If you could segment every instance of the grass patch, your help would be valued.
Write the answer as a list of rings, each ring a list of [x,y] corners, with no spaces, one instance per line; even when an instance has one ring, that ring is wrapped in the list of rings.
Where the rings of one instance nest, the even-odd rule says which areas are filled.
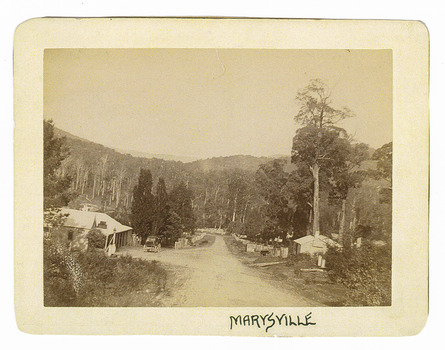
[[[225,235],[223,239],[224,239],[226,245],[229,251],[235,256],[243,263],[248,264],[249,264],[256,261],[259,257],[258,253],[252,253],[246,252],[246,247],[242,242],[235,240],[234,236]]]

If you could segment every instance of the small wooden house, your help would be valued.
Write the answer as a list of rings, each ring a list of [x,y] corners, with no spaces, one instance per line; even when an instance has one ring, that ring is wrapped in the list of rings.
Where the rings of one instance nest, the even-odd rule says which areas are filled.
[[[293,241],[296,245],[296,253],[299,254],[303,253],[307,253],[311,255],[320,254],[325,254],[329,246],[333,246],[340,247],[338,243],[331,239],[323,235],[318,235],[316,238],[312,235],[308,235],[297,239]]]
[[[63,237],[70,245],[71,249],[78,250],[86,250],[88,245],[87,235],[90,230],[97,229],[105,235],[106,241],[104,248],[105,249],[114,243],[116,249],[132,243],[133,239],[132,234],[134,230],[130,227],[122,224],[104,213],[78,210],[63,208],[60,213],[67,215],[66,219],[63,226],[63,233],[67,237]]]

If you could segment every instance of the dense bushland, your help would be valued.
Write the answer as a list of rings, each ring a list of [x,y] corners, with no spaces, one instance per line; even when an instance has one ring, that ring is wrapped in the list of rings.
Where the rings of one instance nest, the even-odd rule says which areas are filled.
[[[343,284],[347,288],[346,299],[346,306],[384,306],[391,305],[391,244],[379,246],[374,245],[369,242],[365,242],[362,247],[347,247],[340,249],[332,247],[328,251],[326,258],[328,271],[333,281]]]

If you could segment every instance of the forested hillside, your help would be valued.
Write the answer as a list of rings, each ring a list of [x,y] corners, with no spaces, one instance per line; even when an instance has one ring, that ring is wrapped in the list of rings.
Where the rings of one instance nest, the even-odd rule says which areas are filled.
[[[101,211],[114,212],[123,222],[128,222],[128,216],[133,198],[133,189],[137,183],[140,169],[149,169],[153,178],[154,189],[159,178],[163,177],[168,193],[172,190],[175,185],[184,182],[193,192],[193,204],[198,226],[222,226],[229,221],[229,217],[236,220],[237,215],[245,217],[247,209],[242,207],[246,205],[240,194],[229,195],[229,189],[235,191],[234,184],[240,178],[244,181],[252,181],[253,176],[259,165],[271,160],[265,157],[259,158],[251,156],[236,156],[215,158],[186,163],[153,158],[134,157],[129,154],[123,154],[104,146],[78,137],[56,128],[54,134],[65,139],[70,155],[62,164],[59,171],[61,176],[69,175],[72,180],[72,190],[76,193],[76,198],[70,202],[70,206],[77,207],[84,203],[90,203],[96,205]]]
[[[75,199],[68,205],[79,208],[81,204],[90,203],[97,206],[98,210],[104,211],[113,215],[124,223],[131,224],[130,215],[134,188],[138,181],[140,169],[149,169],[153,178],[153,195],[159,178],[164,178],[166,191],[170,192],[175,186],[183,182],[192,193],[192,204],[196,227],[218,227],[249,236],[254,239],[266,239],[278,236],[284,237],[290,234],[294,237],[300,237],[310,232],[313,212],[311,203],[313,194],[311,176],[292,164],[290,158],[282,157],[278,159],[240,155],[227,157],[219,157],[186,163],[154,158],[133,157],[129,154],[123,154],[104,146],[75,136],[55,128],[55,135],[65,138],[70,155],[62,164],[59,171],[61,176],[70,175]],[[328,181],[322,181],[320,199],[321,212],[320,223],[323,233],[327,235],[338,232],[342,219],[342,208],[345,212],[344,224],[347,228],[358,227],[367,234],[372,234],[376,237],[388,236],[391,230],[390,205],[381,201],[378,190],[384,180],[377,180],[373,177],[367,177],[361,185],[348,191],[343,208],[341,200],[333,194]],[[369,158],[359,166],[364,171],[375,169],[377,161]]]

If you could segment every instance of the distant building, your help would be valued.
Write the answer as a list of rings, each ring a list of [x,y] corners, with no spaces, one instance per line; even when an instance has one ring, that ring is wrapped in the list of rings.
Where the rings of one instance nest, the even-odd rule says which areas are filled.
[[[83,203],[81,204],[80,205],[80,210],[83,211],[98,211],[99,209],[100,208],[96,205],[89,203]]]
[[[63,226],[64,239],[70,243],[72,249],[79,250],[86,250],[88,243],[88,241],[86,236],[91,229],[99,229],[106,237],[106,242],[104,249],[114,245],[116,249],[132,243],[133,239],[132,234],[134,230],[130,227],[122,224],[104,213],[63,208],[60,213],[63,214],[68,215]]]
[[[296,239],[293,241],[296,245],[296,253],[299,254],[303,253],[307,253],[311,255],[318,254],[325,254],[329,246],[333,246],[340,247],[338,243],[331,239],[323,235],[318,235],[318,237],[314,237],[313,235],[309,235]]]

